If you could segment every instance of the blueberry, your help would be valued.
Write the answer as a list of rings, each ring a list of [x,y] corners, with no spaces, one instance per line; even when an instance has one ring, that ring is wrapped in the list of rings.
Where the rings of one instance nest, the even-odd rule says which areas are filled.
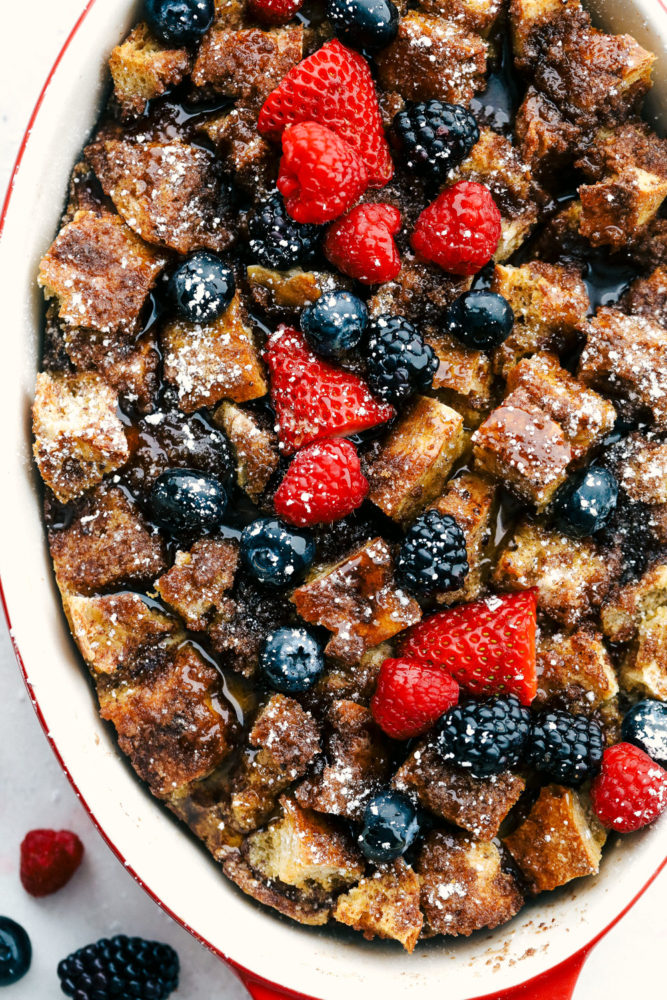
[[[302,628],[283,627],[271,632],[265,641],[260,658],[260,666],[269,684],[273,689],[285,693],[296,693],[305,691],[313,687],[324,670],[324,658],[320,644],[309,632]]]
[[[255,521],[244,529],[241,538],[241,555],[247,568],[260,583],[270,586],[279,587],[295,581],[313,561],[315,554],[315,541],[308,531],[297,532],[287,527],[279,520],[266,518]]]
[[[301,328],[310,346],[320,354],[329,357],[338,357],[358,344],[368,323],[368,312],[364,301],[346,291],[338,290],[325,293],[314,303],[304,309],[301,315]]]
[[[419,833],[419,825],[416,810],[405,796],[397,792],[387,791],[376,796],[367,804],[364,817],[364,824],[359,840],[361,850],[368,860],[380,863],[390,862],[405,853]]]
[[[179,46],[198,41],[206,32],[213,22],[215,11],[214,0],[144,0],[144,12],[146,20],[154,34],[165,44]]]
[[[161,474],[152,487],[149,497],[149,503],[152,515],[157,524],[176,537],[185,536],[201,535],[212,531],[220,525],[224,517],[227,501],[227,496],[224,488],[216,478],[189,469],[171,469]]]
[[[32,953],[31,943],[27,933],[19,924],[7,917],[0,916],[0,987],[14,984],[24,976],[30,968]]]
[[[224,313],[230,304],[235,293],[235,282],[233,270],[214,254],[207,252],[197,252],[191,256],[174,271],[170,278],[167,288],[167,293],[180,317],[192,323],[209,323]]]
[[[667,703],[649,699],[644,699],[631,708],[625,716],[622,725],[622,739],[639,747],[650,757],[662,766],[667,768]]]
[[[590,467],[574,474],[557,493],[553,505],[553,510],[557,525],[569,535],[579,538],[589,536],[604,528],[616,507],[618,492],[618,484],[612,473],[603,467]]]
[[[399,14],[395,4],[389,0],[327,0],[326,11],[329,20],[337,37],[346,44],[354,48],[376,51],[390,44],[396,36],[398,30]]]
[[[476,349],[488,349],[495,348],[506,339],[513,327],[514,315],[512,308],[503,296],[489,291],[474,291],[465,293],[455,300],[448,311],[446,322],[449,332],[468,347]]]

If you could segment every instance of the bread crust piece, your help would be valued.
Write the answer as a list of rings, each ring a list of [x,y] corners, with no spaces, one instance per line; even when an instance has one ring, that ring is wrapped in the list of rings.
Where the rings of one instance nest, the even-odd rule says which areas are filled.
[[[253,676],[258,666],[260,651],[267,634],[288,623],[290,608],[280,592],[270,593],[268,588],[258,588],[245,574],[240,574],[231,593],[231,602],[218,611],[208,626],[207,631],[212,649],[221,656],[225,666],[247,677]]]
[[[463,585],[459,590],[440,592],[435,595],[438,603],[447,604],[473,600],[481,593],[487,568],[484,561],[488,545],[491,539],[493,521],[496,510],[497,486],[485,476],[472,472],[465,472],[448,481],[444,494],[430,506],[441,514],[453,516],[465,537],[469,570]]]
[[[550,181],[558,171],[569,166],[576,158],[582,138],[581,130],[562,116],[556,105],[530,85],[522,103],[517,112],[514,128],[518,149],[522,159],[530,168],[534,176],[542,181]]]
[[[233,603],[227,595],[233,585],[238,559],[238,545],[236,541],[227,540],[201,539],[188,551],[177,551],[173,566],[155,582],[155,589],[168,606],[181,616],[189,630],[204,631],[215,613],[233,608]]]
[[[235,452],[238,484],[253,500],[257,501],[265,490],[279,463],[278,444],[277,435],[270,429],[261,425],[253,413],[226,401],[214,413],[214,422],[224,430]]]
[[[419,0],[418,7],[425,12],[443,17],[487,37],[500,14],[502,10],[502,0]]]
[[[640,580],[628,584],[616,590],[606,602],[601,611],[601,623],[604,634],[613,642],[627,642],[635,638],[642,622],[650,618],[667,603],[667,564],[659,561],[644,573]]]
[[[232,109],[226,113],[218,116],[208,117],[201,123],[200,130],[214,143],[228,170],[232,175],[237,184],[251,195],[255,201],[259,201],[271,191],[277,178],[277,161],[271,146],[257,131],[257,113],[251,109],[242,107]]]
[[[667,266],[657,266],[647,278],[639,277],[630,286],[621,300],[621,304],[624,310],[632,315],[644,315],[652,318],[663,326],[667,326]]]
[[[300,62],[304,54],[304,32],[302,27],[294,25],[267,31],[255,27],[232,30],[223,25],[215,25],[204,37],[198,51],[192,74],[193,83],[200,88],[209,88],[233,98],[241,98],[248,107],[258,108],[271,92],[282,80],[293,66]]]
[[[334,919],[363,933],[367,941],[377,937],[399,941],[408,952],[412,953],[421,933],[423,918],[420,908],[420,880],[413,870],[400,858],[390,865],[384,866],[363,879],[348,892],[338,897],[333,914]]]
[[[114,85],[114,94],[125,117],[143,114],[149,101],[165,93],[167,89],[180,83],[188,73],[190,66],[190,58],[186,49],[170,49],[163,45],[152,35],[146,22],[140,22],[133,29],[123,43],[113,49],[109,59],[109,67]]]
[[[332,907],[332,900],[311,900],[302,898],[296,893],[290,893],[289,889],[278,885],[271,879],[267,880],[258,875],[238,851],[233,851],[224,858],[222,868],[224,874],[245,893],[259,902],[300,923],[312,926],[322,926],[328,922]]]
[[[572,705],[571,709],[576,715],[582,702],[590,712],[612,699],[618,694],[619,687],[614,668],[600,633],[589,627],[584,626],[569,634],[562,632],[547,634],[542,630],[538,636],[536,653],[538,685],[535,707],[543,706],[551,697],[563,695]]]
[[[423,331],[425,341],[433,348],[439,363],[433,379],[432,387],[440,398],[463,416],[467,425],[477,426],[491,407],[493,375],[491,361],[487,353],[466,347],[447,333],[442,331],[437,327],[427,327]]]
[[[117,393],[122,403],[142,414],[149,413],[154,410],[160,384],[160,355],[154,331],[150,330],[137,339],[114,337],[91,330],[66,326],[57,322],[52,334],[62,342],[62,348],[77,371],[92,371],[102,375]]]

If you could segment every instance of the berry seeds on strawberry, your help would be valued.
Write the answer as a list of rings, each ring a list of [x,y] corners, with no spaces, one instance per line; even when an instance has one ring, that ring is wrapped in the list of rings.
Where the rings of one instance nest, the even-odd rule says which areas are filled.
[[[591,785],[591,801],[597,817],[604,826],[622,833],[634,832],[654,821],[667,807],[667,771],[654,761],[640,748],[630,743],[619,743],[605,750],[602,760],[601,770]]]
[[[274,504],[277,515],[288,523],[301,527],[333,522],[346,516],[360,506],[368,492],[369,485],[362,473],[358,456],[354,444],[342,439],[337,439],[314,444],[301,450],[291,463],[274,497]]]
[[[354,208],[330,227],[325,238],[323,248],[327,259],[342,272],[364,284],[380,284],[394,280],[400,272],[401,260],[394,238],[400,229],[401,217],[399,210],[389,204],[362,204]]]
[[[407,739],[425,733],[441,715],[458,702],[459,686],[453,678],[440,668],[408,658],[390,659],[384,661],[380,669],[376,690],[371,701],[371,709],[374,719],[387,735],[395,739]]]
[[[437,199],[421,212],[411,238],[412,247],[422,259],[436,264],[446,271],[461,275],[474,275],[488,263],[496,251],[501,234],[501,216],[490,192],[485,185],[473,182],[461,181],[439,194]]]

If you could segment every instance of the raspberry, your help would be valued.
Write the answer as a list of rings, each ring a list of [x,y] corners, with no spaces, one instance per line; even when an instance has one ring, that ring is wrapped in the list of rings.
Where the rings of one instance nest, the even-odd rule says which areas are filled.
[[[395,739],[408,739],[426,732],[440,716],[458,702],[459,686],[447,673],[436,667],[406,658],[402,659],[386,659],[380,669],[376,690],[371,701],[371,708],[374,719],[387,735]]]
[[[359,155],[346,141],[324,126],[314,122],[305,122],[285,128],[282,139],[283,152],[277,186],[284,198],[288,213],[299,223],[321,224],[332,221],[353,206],[365,191],[368,183],[367,170]]]
[[[296,526],[305,526],[336,521],[344,517],[361,505],[368,491],[368,483],[362,473],[358,456],[355,447],[348,441],[337,439],[315,444],[303,449],[292,461],[274,497],[275,512],[285,521]]]
[[[250,15],[262,23],[272,25],[280,25],[288,23],[302,7],[304,0],[247,0],[247,8]]]
[[[84,847],[77,835],[69,831],[58,831],[42,829],[30,831],[23,840],[20,850],[20,876],[23,887],[32,896],[41,897],[54,893],[66,885],[78,868],[83,858]]]
[[[324,241],[324,253],[331,263],[344,273],[365,284],[381,284],[395,279],[401,268],[400,256],[393,238],[400,228],[401,222],[400,211],[391,205],[379,203],[361,205],[353,209],[330,227]]]
[[[501,215],[487,187],[479,183],[462,181],[441,193],[436,200],[424,209],[418,218],[411,240],[412,247],[424,260],[435,263],[447,272],[462,275],[473,275],[489,262],[496,250],[501,234]]]
[[[384,133],[375,89],[368,65],[363,57],[334,39],[326,44],[289,71],[276,89],[268,96],[259,114],[258,124],[259,132],[270,138],[279,139],[287,126],[301,122],[314,121],[329,128],[350,144],[359,154],[366,166],[371,187],[381,187],[389,181],[393,173],[393,165]]]
[[[591,787],[591,798],[594,810],[599,820],[607,827],[622,833],[633,832],[647,825],[657,818],[667,806],[667,772],[641,749],[629,743],[619,743],[605,750],[600,773],[594,780]]]
[[[530,733],[530,711],[520,705],[518,699],[511,695],[479,702],[473,701],[450,709],[443,718],[438,739],[438,748],[444,759],[470,771],[475,777],[485,777],[502,772],[514,766],[519,762]]]
[[[469,571],[465,535],[453,516],[440,514],[435,510],[427,510],[411,526],[401,547],[397,562],[397,577],[403,586],[416,593],[456,590],[462,586]]]
[[[179,984],[179,961],[177,953],[169,945],[136,937],[128,938],[122,934],[110,939],[102,939],[77,950],[59,963],[57,972],[62,992],[76,1000],[107,1000],[131,997],[140,1000],[166,1000]]]
[[[367,353],[368,382],[374,392],[385,401],[395,403],[403,402],[416,391],[425,392],[430,388],[439,363],[433,348],[424,342],[423,335],[403,316],[394,316],[382,313],[370,322]]]

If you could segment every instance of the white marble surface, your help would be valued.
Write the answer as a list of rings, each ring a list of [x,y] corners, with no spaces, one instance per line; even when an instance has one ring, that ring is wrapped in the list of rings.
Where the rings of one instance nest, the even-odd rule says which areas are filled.
[[[34,947],[34,962],[28,977],[7,991],[7,1000],[53,1000],[60,995],[55,976],[56,962],[71,950],[97,937],[122,931],[167,940],[179,951],[183,968],[182,985],[177,995],[187,1000],[237,1000],[246,995],[233,975],[156,907],[118,863],[90,823],[50,751],[24,692],[3,621],[0,625],[0,792],[0,911],[22,922],[30,932]],[[22,133],[39,90],[57,53],[83,5],[83,0],[4,0],[0,6],[0,193],[4,192]],[[596,948],[585,967],[575,993],[575,1000],[625,1000],[628,996],[657,998],[665,995],[664,949],[666,940],[667,874],[661,876],[624,920]],[[84,864],[69,886],[54,896],[37,902],[23,892],[18,877],[18,847],[27,830],[41,826],[74,829],[87,847]]]

